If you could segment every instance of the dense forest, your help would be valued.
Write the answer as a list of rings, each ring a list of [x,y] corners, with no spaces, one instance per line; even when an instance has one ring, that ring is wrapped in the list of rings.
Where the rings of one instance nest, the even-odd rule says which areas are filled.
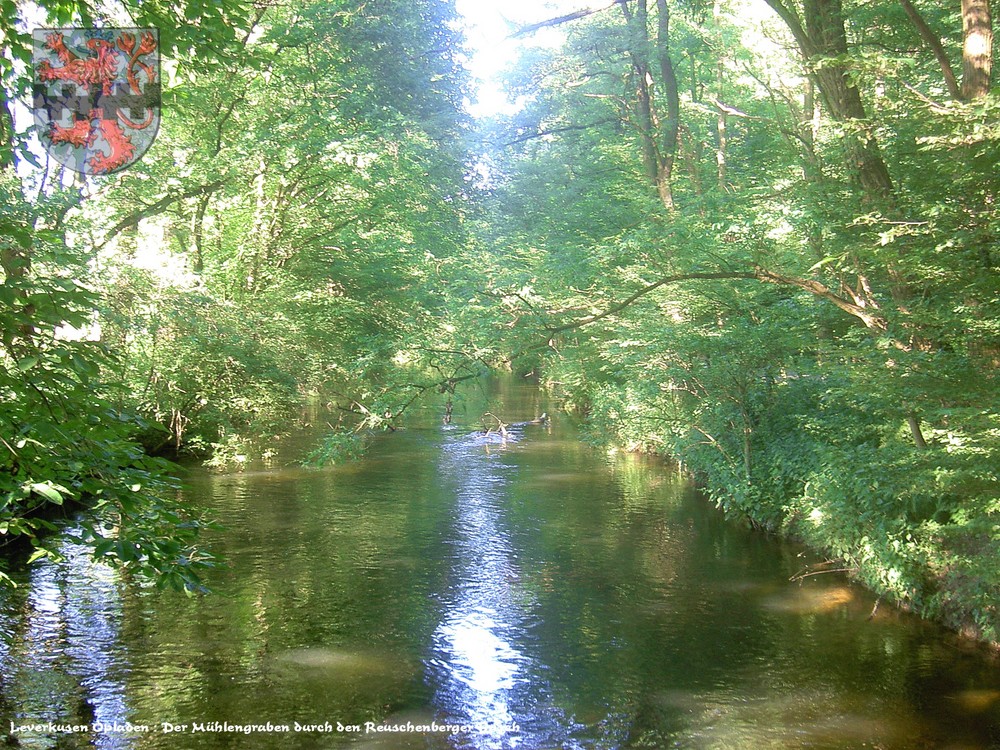
[[[48,535],[62,513],[87,505],[78,533],[96,556],[177,588],[194,589],[214,557],[196,542],[203,520],[180,507],[168,455],[189,454],[228,469],[267,453],[309,401],[326,405],[331,431],[310,460],[337,461],[362,451],[366,434],[404,426],[408,409],[427,395],[460,399],[463,385],[499,367],[533,374],[584,422],[591,438],[676,459],[724,511],[756,527],[805,539],[888,599],[994,642],[1000,640],[1000,485],[1000,414],[996,370],[1000,354],[1000,260],[994,234],[1000,137],[991,85],[992,21],[987,1],[868,3],[851,0],[620,0],[513,29],[527,44],[505,80],[518,112],[475,122],[465,111],[471,90],[459,17],[451,0],[343,2],[124,2],[116,5],[50,0],[40,6],[3,1],[0,134],[0,546],[36,558],[58,554]],[[130,169],[105,176],[78,175],[40,154],[30,112],[31,25],[158,27],[162,52],[162,124],[152,149]],[[529,43],[540,29],[561,31],[561,48]]]

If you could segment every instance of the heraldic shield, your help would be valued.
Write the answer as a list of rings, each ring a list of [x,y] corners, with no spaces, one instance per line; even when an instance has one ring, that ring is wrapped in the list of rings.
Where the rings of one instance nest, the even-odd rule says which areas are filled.
[[[50,155],[66,167],[85,174],[102,175],[119,171],[135,163],[152,145],[160,125],[160,54],[158,30],[146,28],[65,28],[61,29],[36,29],[33,33],[33,111],[40,141]]]

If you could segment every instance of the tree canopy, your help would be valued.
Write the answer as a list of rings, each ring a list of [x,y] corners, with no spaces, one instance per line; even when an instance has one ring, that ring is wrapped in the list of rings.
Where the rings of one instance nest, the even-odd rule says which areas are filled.
[[[677,457],[700,477],[720,505],[760,526],[801,535],[843,560],[876,588],[929,613],[973,623],[996,638],[995,575],[986,573],[997,554],[997,310],[998,276],[992,233],[997,142],[990,122],[997,104],[990,88],[991,20],[986,6],[864,5],[829,1],[693,4],[635,0],[567,25],[565,49],[524,61],[510,78],[530,100],[522,112],[493,125],[497,177],[490,218],[500,282],[508,289],[511,321],[529,319],[550,338],[542,371],[601,435]]]

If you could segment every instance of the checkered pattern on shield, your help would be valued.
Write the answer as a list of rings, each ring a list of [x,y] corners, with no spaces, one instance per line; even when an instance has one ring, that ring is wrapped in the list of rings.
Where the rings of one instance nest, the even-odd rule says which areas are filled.
[[[144,155],[155,139],[160,124],[160,53],[158,31],[150,28],[62,28],[58,29],[36,29],[33,33],[33,110],[39,138],[44,148],[56,161],[78,172],[97,175],[108,174],[127,168]]]

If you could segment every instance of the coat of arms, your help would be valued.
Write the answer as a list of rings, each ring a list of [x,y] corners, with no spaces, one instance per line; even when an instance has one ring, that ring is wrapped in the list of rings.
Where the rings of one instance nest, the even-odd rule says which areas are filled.
[[[129,167],[148,150],[156,136],[160,120],[159,40],[157,30],[112,28],[91,29],[67,28],[63,29],[38,29],[33,32],[33,108],[40,141],[52,157],[70,169],[87,174],[107,174]]]

